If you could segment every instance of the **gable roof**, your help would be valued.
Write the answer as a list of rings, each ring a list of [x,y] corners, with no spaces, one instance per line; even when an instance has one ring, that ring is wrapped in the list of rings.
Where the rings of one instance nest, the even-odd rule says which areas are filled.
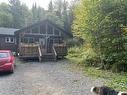
[[[14,35],[14,33],[18,30],[20,29],[8,28],[0,27],[0,35]]]
[[[39,25],[45,22],[47,22],[53,25],[60,30],[67,35],[71,37],[73,37],[72,33],[70,33],[66,31],[58,25],[47,19],[36,23],[24,28],[17,31],[16,30],[16,34],[20,32],[24,32],[23,31],[36,25]]]

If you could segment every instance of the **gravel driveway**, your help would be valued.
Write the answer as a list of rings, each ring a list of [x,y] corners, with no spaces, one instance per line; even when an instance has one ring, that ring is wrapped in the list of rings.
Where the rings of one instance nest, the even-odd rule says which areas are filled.
[[[85,76],[80,72],[68,70],[68,69],[72,68],[72,64],[68,64],[68,62],[66,61],[60,61],[56,62],[45,62],[41,63],[37,62],[28,62],[23,64],[19,64],[16,66],[15,73],[13,74],[0,74],[0,95],[94,95],[90,92],[90,88],[95,85],[101,85],[102,83],[98,80],[93,80],[86,76]],[[22,61],[21,63],[23,63]]]

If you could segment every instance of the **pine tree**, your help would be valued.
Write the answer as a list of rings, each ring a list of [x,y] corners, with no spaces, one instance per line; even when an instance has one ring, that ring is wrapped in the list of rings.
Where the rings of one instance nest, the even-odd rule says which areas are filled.
[[[53,12],[54,8],[53,9],[53,4],[52,0],[51,0],[48,6],[48,11]]]

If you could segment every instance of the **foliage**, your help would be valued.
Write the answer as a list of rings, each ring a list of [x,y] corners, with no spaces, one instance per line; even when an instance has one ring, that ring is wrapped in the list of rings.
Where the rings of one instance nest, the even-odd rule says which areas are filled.
[[[121,91],[126,91],[127,87],[127,83],[126,85],[127,81],[127,77],[126,79],[127,73],[114,73],[107,71],[106,71],[102,70],[104,71],[96,69],[92,67],[85,67],[84,69],[84,73],[87,74],[87,75],[93,77],[91,78],[99,79],[103,80],[104,84],[105,85],[114,89]]]
[[[46,13],[45,15],[45,10],[39,6],[36,5],[36,3],[34,4],[33,5],[31,10],[32,14],[32,23],[36,23],[37,22],[45,19],[46,17],[45,18]]]
[[[12,27],[17,28],[21,28],[25,26],[26,26],[27,22],[25,22],[30,20],[28,19],[30,14],[29,11],[28,7],[24,4],[20,4],[22,3],[18,0],[9,0],[9,5],[8,5],[10,8],[10,10],[9,10],[12,16],[12,22],[13,20],[12,25]]]
[[[85,57],[85,63],[87,60],[87,63],[91,64],[98,62],[98,66],[99,66],[103,69],[111,69],[114,71],[125,71],[127,63],[126,61],[127,49],[127,33],[125,28],[127,24],[127,11],[126,13],[127,5],[127,1],[125,0],[82,0],[75,6],[74,11],[74,19],[72,27],[74,34],[75,37],[79,38],[84,40],[85,44],[83,48],[85,48],[85,51],[83,51],[85,54],[85,56],[89,56],[89,54],[84,52],[89,50],[90,48],[96,55],[96,57],[92,57],[92,55],[90,55],[91,57],[89,58]],[[87,46],[89,43],[90,47]]]
[[[67,58],[71,60],[80,64],[86,64],[84,65],[89,66],[96,65],[96,63],[90,63],[92,59],[93,60],[94,60],[96,56],[95,52],[93,50],[90,45],[88,45],[86,46],[87,45],[84,46],[80,45],[80,47],[74,46],[76,47],[71,47],[68,51],[68,53]]]
[[[0,26],[3,27],[11,27],[13,25],[11,25],[13,21],[12,20],[12,14],[9,12],[10,8],[6,3],[1,3],[0,6]]]
[[[30,25],[37,22],[41,21],[45,19],[48,19],[52,21],[60,26],[68,32],[71,32],[71,28],[72,20],[73,17],[71,7],[68,3],[67,1],[63,0],[57,0],[53,1],[51,0],[50,4],[49,2],[48,10],[45,10],[45,9],[41,7],[36,5],[36,3],[34,4],[33,5],[31,9],[30,9],[25,5],[27,4],[21,3],[21,0],[9,0],[9,4],[1,3],[0,6],[0,26],[2,27],[6,27],[19,28],[19,29]]]
[[[56,22],[60,22],[57,24],[61,25],[61,27],[65,29],[67,32],[71,32],[71,28],[73,17],[73,13],[71,12],[72,10],[71,11],[72,6],[70,6],[66,0],[56,0],[53,2],[51,1],[53,0],[51,0],[50,4],[49,2],[48,14],[50,14],[51,20],[56,20]],[[56,19],[57,17],[57,21]]]
[[[79,46],[81,46],[83,42],[79,39],[74,38],[72,39],[68,39],[66,42],[66,43],[68,47],[69,48]]]

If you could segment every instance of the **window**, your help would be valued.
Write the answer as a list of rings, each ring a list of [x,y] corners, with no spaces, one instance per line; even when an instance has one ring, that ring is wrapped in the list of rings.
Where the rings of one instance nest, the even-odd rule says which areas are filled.
[[[14,43],[15,42],[14,37],[6,37],[5,40],[6,43]]]
[[[59,43],[59,44],[63,43],[63,42],[62,38],[54,38],[54,43]]]
[[[49,34],[53,34],[53,28],[50,26],[48,26],[47,33]]]
[[[33,43],[37,40],[39,39],[37,39],[35,40],[34,38],[30,37],[23,37],[25,38],[21,38],[21,42],[24,43]]]
[[[30,37],[28,37],[28,42],[30,43],[34,43],[34,38]]]
[[[59,30],[55,29],[55,35],[59,35]]]
[[[39,33],[39,31],[37,27],[36,27],[32,29],[32,33]]]
[[[0,58],[4,58],[9,57],[9,53],[4,52],[6,53],[2,52],[0,54]]]
[[[41,35],[42,34],[46,34],[46,29],[45,25],[41,25],[40,28]]]

